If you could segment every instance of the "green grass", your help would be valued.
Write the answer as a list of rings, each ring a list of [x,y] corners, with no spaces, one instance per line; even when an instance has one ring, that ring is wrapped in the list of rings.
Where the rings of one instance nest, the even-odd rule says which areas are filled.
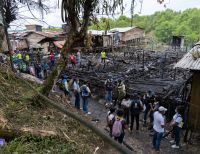
[[[24,154],[28,153],[47,154],[45,153],[54,154],[78,154],[87,154],[92,153],[86,145],[84,149],[79,149],[79,148],[75,143],[66,141],[66,140],[55,137],[41,137],[30,135],[25,135],[27,136],[23,136],[16,138],[0,148],[0,153],[8,154],[11,153]]]

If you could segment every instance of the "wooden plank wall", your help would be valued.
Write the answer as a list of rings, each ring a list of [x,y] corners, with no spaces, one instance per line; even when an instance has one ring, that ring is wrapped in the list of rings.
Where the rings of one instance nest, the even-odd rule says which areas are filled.
[[[190,105],[189,118],[189,124],[190,122],[195,131],[200,132],[200,71],[197,72],[195,72],[193,77],[192,88],[192,93]]]

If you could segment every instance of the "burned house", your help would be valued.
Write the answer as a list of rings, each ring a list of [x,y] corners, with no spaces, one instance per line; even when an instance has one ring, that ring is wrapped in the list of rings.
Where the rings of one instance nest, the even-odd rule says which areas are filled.
[[[180,68],[190,70],[193,74],[192,78],[191,91],[191,97],[189,105],[189,121],[191,124],[191,126],[194,130],[199,132],[200,128],[200,111],[199,113],[200,107],[200,46],[199,44],[195,44],[197,45],[195,46],[186,54],[185,55],[175,66],[175,68]]]

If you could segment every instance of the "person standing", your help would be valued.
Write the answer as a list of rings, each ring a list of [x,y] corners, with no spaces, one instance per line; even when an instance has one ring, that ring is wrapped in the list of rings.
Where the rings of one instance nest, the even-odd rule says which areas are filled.
[[[150,90],[149,89],[147,93],[146,91],[146,93],[143,97],[143,102],[146,108],[144,112],[144,122],[143,126],[146,127],[147,127],[147,116],[151,109],[151,98],[155,95],[153,94],[155,93]]]
[[[22,55],[20,51],[19,51],[17,55],[16,56],[18,60],[17,60],[19,64],[23,62]]]
[[[88,86],[87,82],[86,82],[81,86],[80,90],[83,102],[83,112],[86,114],[91,114],[91,112],[88,112],[88,108],[89,98],[91,94],[91,92]]]
[[[127,125],[129,125],[129,121],[130,111],[131,102],[130,97],[127,93],[126,96],[122,101],[121,106],[124,111],[124,117],[126,121]]]
[[[125,129],[127,129],[127,125],[125,119],[123,117],[123,110],[118,110],[117,113],[117,115],[114,122],[112,129],[112,135],[116,141],[118,141],[121,145],[123,142],[123,141],[125,134]]]
[[[136,129],[138,132],[139,128],[139,119],[140,113],[143,109],[143,104],[139,97],[139,95],[135,93],[133,96],[133,98],[130,109],[131,115],[131,121],[130,130],[132,133],[133,129],[134,120],[136,120]]]
[[[156,151],[160,151],[160,146],[164,131],[165,124],[165,120],[164,115],[167,110],[167,109],[162,106],[161,106],[157,109],[159,110],[155,112],[154,115],[153,127],[154,131],[153,140],[153,146]]]
[[[76,66],[76,58],[74,54],[71,54],[69,57],[69,59],[71,63],[73,68],[77,67]]]
[[[112,105],[112,101],[113,89],[113,83],[112,78],[110,75],[109,78],[105,81],[105,85],[106,97],[105,96],[106,100],[106,107],[108,105]]]
[[[75,78],[77,79],[74,79],[73,88],[73,90],[75,98],[75,107],[78,109],[80,109],[80,92],[79,79]]]
[[[117,85],[117,89],[118,95],[117,93],[118,99],[117,97],[117,102],[119,106],[120,107],[121,107],[121,103],[124,98],[126,95],[126,89],[125,84],[121,81],[123,80],[119,80]]]
[[[28,66],[30,59],[30,57],[28,53],[26,53],[25,58],[25,60]]]
[[[175,139],[169,142],[173,144],[171,147],[177,149],[181,148],[180,147],[180,138],[181,130],[183,126],[183,119],[181,113],[181,106],[178,106],[175,111],[176,112],[174,116],[173,117],[172,122],[171,120],[170,126],[174,127],[173,128],[173,134],[175,138],[173,138]]]
[[[48,75],[49,66],[46,61],[45,61],[42,66],[43,71],[44,75],[44,79],[46,79]]]
[[[115,108],[113,108],[111,107],[107,115],[107,127],[109,127],[110,131],[109,133],[112,138],[112,129],[115,119],[115,113],[114,115],[115,111]]]
[[[64,92],[65,96],[69,95],[69,88],[68,83],[68,79],[67,75],[63,75],[62,82],[62,88]]]
[[[54,66],[55,64],[55,55],[53,51],[52,50],[50,56],[51,66]]]
[[[101,62],[105,64],[106,57],[106,53],[103,49],[103,51],[101,51]]]
[[[81,55],[80,50],[78,50],[77,55],[77,63],[80,68],[81,62]]]

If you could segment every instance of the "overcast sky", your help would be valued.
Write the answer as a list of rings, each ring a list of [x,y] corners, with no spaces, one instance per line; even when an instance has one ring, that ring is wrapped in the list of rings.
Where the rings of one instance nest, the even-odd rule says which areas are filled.
[[[174,10],[178,11],[183,10],[190,8],[200,8],[200,0],[165,0],[165,2],[164,4],[160,4],[156,1],[158,0],[144,0],[143,1],[142,10],[140,1],[142,1],[142,0],[136,0],[136,3],[134,12],[135,14],[144,15],[148,15],[152,14],[157,11],[163,11],[168,8]],[[48,25],[56,27],[61,27],[62,23],[63,25],[61,18],[61,12],[59,8],[56,7],[59,5],[56,5],[57,1],[58,0],[49,0],[48,4],[50,4],[52,8],[50,13],[44,15],[44,19],[43,19],[47,24],[33,20],[28,19],[26,18],[32,17],[27,8],[21,9],[19,10],[20,14],[20,16],[24,18],[25,19],[15,21],[11,24],[13,30],[17,30],[24,29],[24,25],[29,24],[39,24],[45,27],[49,26]],[[126,16],[130,16],[130,11],[131,1],[133,0],[124,0],[126,4],[124,13]],[[36,17],[40,18],[42,20],[40,15],[36,12],[32,12],[34,13]],[[166,7],[163,6],[166,5]],[[100,17],[102,16],[97,16]],[[141,9],[141,13],[140,11]]]

